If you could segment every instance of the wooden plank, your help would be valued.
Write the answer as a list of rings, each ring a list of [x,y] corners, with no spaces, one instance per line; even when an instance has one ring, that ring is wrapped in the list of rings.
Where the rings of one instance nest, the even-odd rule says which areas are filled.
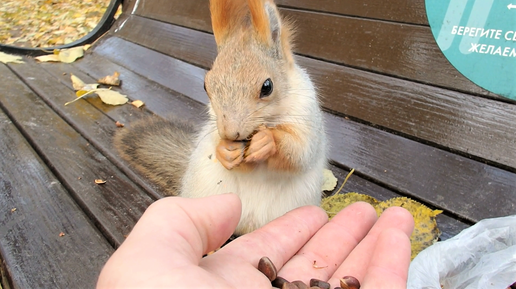
[[[365,125],[326,114],[329,135],[332,141],[331,158],[345,167],[358,169],[359,174],[386,186],[439,208],[442,208],[467,220],[474,221],[485,218],[513,214],[516,201],[516,174],[478,162],[423,144],[400,137]],[[184,73],[183,78],[187,80],[190,87],[202,87],[204,79],[197,77],[201,73],[192,65],[185,62],[168,60],[168,56],[117,38],[111,38],[95,49],[95,53],[116,63],[120,63],[137,73],[161,81],[161,84],[175,90],[175,81],[165,81],[162,77],[169,68],[167,62],[180,66],[175,68]],[[163,63],[165,65],[143,66],[136,55],[145,55],[148,63]],[[193,94],[199,90],[191,89]],[[198,94],[192,97],[198,99]]]
[[[516,105],[485,99],[470,95],[359,70],[301,56],[296,58],[302,66],[307,68],[322,95],[323,105],[330,109],[370,123],[445,147],[516,169],[516,150],[512,149],[515,145],[516,127],[511,124],[516,123]],[[142,35],[152,35],[147,37],[145,43],[153,43],[151,48],[185,61],[208,69],[216,55],[216,49],[213,37],[209,34],[138,17],[132,17],[126,24],[127,29],[120,31],[118,35],[130,41],[138,42]],[[196,52],[182,53],[196,46]]]
[[[164,56],[158,60],[148,56],[154,55],[142,46],[114,37],[106,40],[99,46],[94,49],[94,52],[103,57],[132,71],[145,76],[150,80],[169,88],[194,100],[201,103],[207,103],[208,99],[202,85],[198,86],[199,82],[203,83],[206,70],[186,63],[180,60]],[[132,59],[126,59],[124,53],[118,50],[132,50],[140,52],[140,54],[131,54]],[[155,73],[158,66],[160,73]],[[116,51],[115,55],[107,55]],[[161,61],[159,62],[149,62],[151,61]],[[141,65],[147,63],[149,65]]]
[[[295,22],[297,34],[295,52],[302,55],[325,60],[379,73],[461,91],[498,97],[474,84],[457,71],[445,58],[436,44],[429,27],[399,23],[396,23],[306,11],[281,8],[282,14]],[[137,15],[207,32],[212,32],[208,1],[202,0],[181,1],[177,0],[170,1],[160,0],[151,5],[140,5],[136,11]],[[146,43],[143,39],[136,43]]]
[[[514,171],[516,167],[516,125],[516,106],[512,104],[481,98],[470,95],[389,77],[381,76],[371,73],[322,62],[306,58],[299,58],[300,65],[307,68],[323,96],[323,106],[352,117],[454,150],[478,157],[503,166],[510,167]]]
[[[345,2],[332,0],[275,0],[276,4],[281,7],[301,9],[353,16],[362,18],[377,19],[404,23],[408,23],[428,25],[424,0],[389,0],[380,2],[375,0],[349,0]],[[142,1],[137,9],[137,14],[146,15],[152,18],[164,21],[172,21],[176,18],[187,23],[190,23],[189,27],[204,30],[206,27],[205,21],[199,21],[206,19],[206,9],[208,1],[160,0],[162,1]],[[189,18],[184,18],[182,11],[192,16]],[[169,18],[164,16],[169,14]]]
[[[6,115],[0,109],[0,192],[0,251],[5,272],[9,275],[11,288],[93,288],[100,270],[114,250],[99,232],[70,196],[58,178],[54,176],[26,141]],[[2,83],[3,94],[14,93],[21,98],[26,96],[14,86],[8,86]],[[1,79],[14,81],[15,77],[1,64],[0,69]],[[3,100],[1,106],[5,109]],[[60,236],[61,231],[64,235]]]
[[[186,61],[202,67],[206,69],[210,68],[217,54],[217,48],[213,36],[208,34],[197,31],[192,31],[191,29],[179,26],[166,24],[162,22],[136,16],[132,15],[125,23],[123,29],[117,30],[116,36],[166,54],[178,59]],[[159,38],[167,41],[157,41]],[[174,42],[174,46],[169,44]]]
[[[32,91],[61,100],[75,97],[73,91],[58,83],[55,78],[50,75],[32,61],[28,60],[24,65],[12,65],[11,68],[22,77],[31,90],[18,79],[4,77],[0,81],[0,87],[10,87],[11,89],[0,95],[0,101],[23,130],[35,148],[45,159],[53,169],[58,178],[70,191],[71,195],[107,238],[115,246],[121,244],[136,222],[147,207],[153,200],[122,173],[110,161],[57,114],[41,99]],[[63,100],[57,106],[70,115],[74,115],[84,121],[83,125],[90,124],[87,129],[95,130],[99,138],[111,139],[113,132],[116,128],[113,121],[106,117],[96,109],[83,103],[77,102],[65,108]],[[95,178],[107,180],[107,184],[100,186],[94,183]]]
[[[398,22],[428,25],[424,0],[390,0],[386,1],[368,0],[349,0],[345,2],[332,0],[320,0],[316,1],[310,0],[275,0],[277,5],[289,8],[304,9],[315,11],[326,12],[364,18],[375,19]]]

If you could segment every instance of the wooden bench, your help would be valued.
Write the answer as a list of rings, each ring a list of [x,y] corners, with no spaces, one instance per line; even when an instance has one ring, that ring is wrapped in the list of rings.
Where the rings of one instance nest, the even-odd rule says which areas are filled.
[[[25,64],[0,64],[0,246],[3,288],[93,288],[102,266],[113,251],[119,246],[148,205],[162,196],[156,187],[124,163],[113,148],[112,137],[116,129],[115,120],[130,126],[134,121],[153,113],[164,117],[170,114],[195,123],[202,120],[207,97],[203,89],[204,75],[216,56],[216,46],[212,35],[207,0],[125,0],[123,4],[123,13],[108,33],[99,40],[83,59],[71,64],[37,63],[28,57]],[[331,147],[331,169],[341,182],[352,167],[356,171],[343,190],[364,193],[382,200],[397,196],[406,196],[445,212],[436,218],[444,240],[481,219],[516,214],[516,104],[479,88],[456,71],[441,54],[433,38],[426,19],[423,0],[347,1],[345,5],[329,0],[276,0],[283,14],[295,21],[297,28],[296,59],[309,73],[320,90]],[[63,106],[75,96],[70,81],[70,72],[90,83],[115,71],[121,72],[123,94],[146,103],[141,109],[128,105],[113,108],[93,98]],[[108,180],[105,185],[94,184],[95,179]]]

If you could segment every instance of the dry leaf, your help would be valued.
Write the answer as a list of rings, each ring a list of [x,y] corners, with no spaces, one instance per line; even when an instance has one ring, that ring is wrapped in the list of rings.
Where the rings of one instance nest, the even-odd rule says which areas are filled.
[[[140,100],[136,100],[131,103],[131,104],[136,107],[139,108],[144,105],[144,102]]]
[[[323,180],[322,191],[330,191],[334,190],[336,186],[338,181],[336,177],[334,175],[332,171],[325,169],[324,168],[323,175]]]
[[[89,92],[98,88],[99,84],[87,84],[75,75],[71,74],[71,79],[74,90],[78,92],[75,94],[79,97]]]
[[[115,74],[106,76],[98,80],[98,83],[107,85],[118,86],[120,85],[120,80],[119,78],[120,74],[119,72],[115,72],[113,73]]]
[[[59,235],[59,237],[61,237],[65,236],[65,233],[64,232],[60,232]]]
[[[86,85],[82,80],[73,74],[69,74],[71,75],[71,79],[74,90],[78,91],[83,89]]]
[[[0,62],[5,63],[3,64],[12,63],[24,63],[24,61],[22,61],[22,57],[20,56],[13,55],[0,52]]]
[[[59,56],[55,54],[48,54],[50,55],[46,55],[35,57],[36,60],[42,62],[60,62]]]
[[[17,209],[18,208],[13,208],[12,207],[11,212],[15,212]]]
[[[356,202],[367,202],[373,206],[379,216],[383,211],[390,207],[397,206],[407,209],[413,216],[415,222],[415,226],[411,237],[412,259],[421,251],[434,243],[438,238],[440,234],[436,221],[436,216],[443,212],[440,210],[433,210],[415,201],[405,197],[394,198],[381,202],[370,196],[356,193],[348,193],[344,194],[338,194],[322,199],[321,208],[325,209],[330,219],[340,211],[349,205]]]
[[[126,126],[124,124],[119,122],[120,121],[116,121],[115,125],[118,127],[121,127],[119,128]]]
[[[77,47],[75,47],[67,49],[63,49],[59,51],[59,55],[58,55],[61,62],[66,63],[71,63],[80,58],[84,56],[84,48],[81,46]]]
[[[106,181],[101,179],[96,179],[94,182],[96,183],[94,184],[101,185],[106,183]]]
[[[128,102],[128,99],[126,95],[123,95],[118,92],[108,89],[98,89],[93,91],[98,94],[98,95],[104,103],[112,105],[120,105],[124,104]]]

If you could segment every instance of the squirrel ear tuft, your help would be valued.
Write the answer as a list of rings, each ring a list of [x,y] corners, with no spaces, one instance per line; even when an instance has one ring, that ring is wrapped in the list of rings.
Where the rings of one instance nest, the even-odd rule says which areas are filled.
[[[252,22],[258,37],[260,41],[268,46],[274,45],[279,39],[281,32],[281,20],[279,14],[275,5],[273,1],[269,0],[247,0],[251,16]]]
[[[223,46],[228,36],[236,29],[241,26],[245,18],[247,8],[245,0],[210,0],[210,9],[211,13],[212,27],[217,45],[219,47]]]

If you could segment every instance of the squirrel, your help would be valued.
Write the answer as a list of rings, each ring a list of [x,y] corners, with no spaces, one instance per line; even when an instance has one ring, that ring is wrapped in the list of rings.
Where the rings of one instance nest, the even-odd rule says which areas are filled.
[[[327,166],[327,143],[322,112],[316,90],[307,73],[296,64],[292,50],[293,27],[291,23],[281,17],[273,0],[210,0],[212,25],[218,52],[211,69],[205,75],[205,90],[209,98],[208,111],[209,117],[198,130],[183,121],[157,118],[134,124],[116,134],[114,143],[121,156],[138,170],[165,189],[166,194],[192,198],[198,198],[216,194],[236,193],[242,201],[242,215],[234,234],[240,235],[250,232],[293,209],[306,205],[319,205],[322,197],[323,169]]]

